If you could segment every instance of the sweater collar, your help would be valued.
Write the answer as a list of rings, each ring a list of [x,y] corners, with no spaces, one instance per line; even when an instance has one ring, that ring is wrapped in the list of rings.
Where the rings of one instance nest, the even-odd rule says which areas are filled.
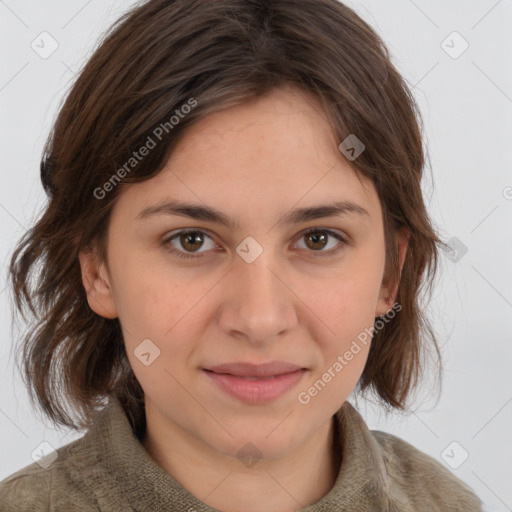
[[[217,510],[207,505],[191,493],[160,467],[150,456],[134,433],[119,401],[114,397],[101,413],[88,435],[91,448],[98,450],[97,457],[111,476],[123,490],[124,494],[134,509],[139,511],[172,510],[178,512],[213,512]],[[298,512],[349,511],[358,510],[363,500],[366,506],[365,510],[385,510],[385,500],[390,488],[382,454],[380,447],[360,414],[349,402],[345,402],[333,417],[333,421],[337,422],[338,446],[342,446],[342,462],[334,485],[326,495],[316,502],[303,508]]]

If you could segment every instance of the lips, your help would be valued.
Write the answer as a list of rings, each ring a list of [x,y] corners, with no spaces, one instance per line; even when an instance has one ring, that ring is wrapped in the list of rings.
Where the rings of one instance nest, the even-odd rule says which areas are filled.
[[[286,394],[297,385],[301,381],[307,370],[303,369],[299,369],[294,371],[266,377],[252,377],[233,375],[226,373],[217,373],[207,370],[203,371],[208,380],[214,384],[216,389],[228,395],[232,398],[250,405],[262,405],[272,401]]]
[[[280,361],[276,361],[258,365],[242,362],[217,365],[206,369],[205,370],[220,374],[227,374],[240,377],[259,379],[269,378],[303,369],[304,368],[291,363]]]
[[[259,365],[247,363],[234,363],[219,365],[203,369],[204,373],[219,390],[240,401],[253,405],[260,405],[274,400],[288,392],[300,382],[307,370],[297,365],[280,361]]]

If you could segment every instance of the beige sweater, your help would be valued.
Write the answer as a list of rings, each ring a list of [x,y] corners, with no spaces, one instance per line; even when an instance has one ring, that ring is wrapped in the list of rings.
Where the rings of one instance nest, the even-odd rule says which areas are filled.
[[[119,402],[113,400],[99,415],[95,424],[83,437],[58,449],[58,458],[46,469],[35,462],[0,482],[0,511],[33,512],[79,512],[89,511],[122,512],[133,511],[214,512],[214,510],[189,492],[154,462],[135,435]],[[361,416],[348,401],[334,417],[345,436],[340,436],[343,458],[335,485],[325,496],[315,503],[299,510],[302,512],[482,512],[482,504],[472,491],[439,462],[397,437],[380,431],[370,431]]]

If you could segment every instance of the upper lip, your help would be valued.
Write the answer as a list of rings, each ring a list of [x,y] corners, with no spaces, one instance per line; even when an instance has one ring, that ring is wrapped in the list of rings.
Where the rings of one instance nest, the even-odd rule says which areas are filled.
[[[227,374],[244,377],[260,377],[262,378],[294,372],[305,368],[291,363],[280,361],[275,361],[257,365],[250,363],[240,362],[223,364],[206,368],[205,369],[216,373]]]

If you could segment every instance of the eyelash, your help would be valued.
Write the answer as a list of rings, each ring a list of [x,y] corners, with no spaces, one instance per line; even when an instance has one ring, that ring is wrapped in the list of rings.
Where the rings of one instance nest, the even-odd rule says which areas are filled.
[[[213,238],[205,231],[198,229],[185,229],[177,232],[171,236],[166,238],[163,243],[169,251],[180,258],[189,260],[194,259],[202,258],[204,253],[199,253],[195,254],[191,253],[187,253],[176,249],[170,245],[171,241],[183,234],[192,233],[200,233],[207,236],[213,240]],[[300,234],[299,239],[313,233],[321,232],[331,236],[341,242],[340,247],[326,251],[307,251],[314,253],[315,256],[324,257],[332,256],[342,250],[343,246],[349,245],[349,242],[337,233],[331,230],[323,228],[312,228]]]

